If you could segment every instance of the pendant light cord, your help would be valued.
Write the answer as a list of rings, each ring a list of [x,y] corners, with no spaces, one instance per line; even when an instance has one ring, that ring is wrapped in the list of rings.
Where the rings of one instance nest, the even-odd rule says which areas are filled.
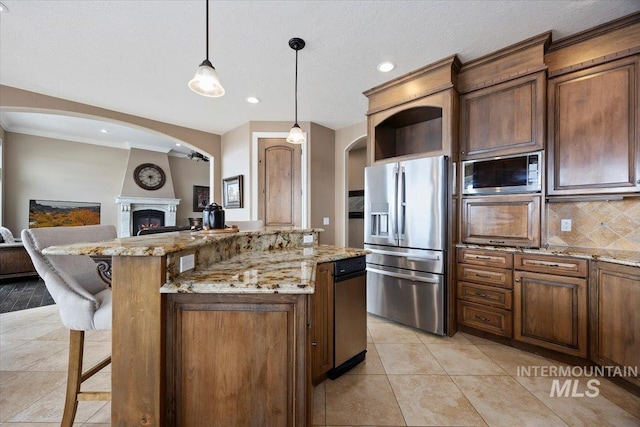
[[[208,36],[209,20],[209,0],[205,0],[206,4],[206,60],[209,61],[208,55],[209,51],[209,40]]]
[[[298,70],[298,51],[296,48],[296,57],[295,76],[295,124],[297,124],[297,90]]]

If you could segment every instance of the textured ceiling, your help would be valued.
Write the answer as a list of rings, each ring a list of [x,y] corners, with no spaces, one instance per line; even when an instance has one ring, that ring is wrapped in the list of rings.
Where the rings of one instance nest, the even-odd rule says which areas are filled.
[[[206,98],[192,93],[186,85],[205,56],[205,1],[138,0],[132,1],[77,0],[73,1],[36,1],[2,0],[11,11],[0,15],[0,83],[11,86],[200,130],[221,134],[249,121],[294,121],[294,51],[287,46],[290,37],[302,37],[307,45],[299,54],[299,121],[314,121],[335,130],[364,120],[367,103],[362,91],[455,53],[465,62],[541,33],[551,30],[555,40],[640,10],[640,0],[481,1],[210,1],[210,59],[217,70],[227,94],[221,98]],[[376,71],[376,64],[385,60],[396,62],[397,68],[386,75]],[[247,96],[257,96],[262,102],[256,105],[245,102]]]

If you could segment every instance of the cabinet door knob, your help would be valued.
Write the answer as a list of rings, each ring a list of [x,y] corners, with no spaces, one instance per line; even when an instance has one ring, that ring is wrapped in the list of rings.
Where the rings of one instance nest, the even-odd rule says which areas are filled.
[[[312,342],[311,345],[315,347],[316,345],[317,347],[317,342]]]
[[[514,282],[520,282],[520,279],[514,279]]]

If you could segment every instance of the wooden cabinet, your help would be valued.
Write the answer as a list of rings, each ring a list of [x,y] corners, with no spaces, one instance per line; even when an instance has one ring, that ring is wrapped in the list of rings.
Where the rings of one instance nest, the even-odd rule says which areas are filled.
[[[512,275],[513,255],[508,253],[471,249],[458,249],[457,283],[458,323],[488,332],[507,337],[512,337]]]
[[[580,357],[587,357],[587,308],[588,292],[586,275],[587,269],[587,261],[567,258],[521,254],[515,254],[514,263],[516,270],[514,274],[514,309],[514,339]],[[571,275],[583,274],[583,277],[567,277],[562,275],[568,270]],[[543,270],[546,274],[538,272]]]
[[[640,267],[634,267],[601,262],[595,262],[593,269],[590,299],[591,350],[590,355],[591,359],[598,364],[604,366],[640,367]],[[631,378],[626,379],[640,387],[640,377]]]
[[[537,195],[517,195],[501,196],[472,197],[462,198],[462,242],[466,243],[522,247],[540,247],[541,212],[540,211],[541,197]]]
[[[334,288],[333,283],[334,263],[322,263],[317,266],[316,270],[315,293],[310,296],[310,334],[311,348],[310,352],[311,362],[312,380],[313,384],[317,384],[326,378],[327,372],[333,367],[334,349],[334,338],[333,334],[334,328]]]
[[[458,95],[454,88],[457,72],[460,66],[459,59],[454,55],[411,72],[364,92],[369,102],[368,115],[368,164],[389,162],[393,160],[442,155],[451,156],[453,150],[457,150],[453,145],[458,126],[457,101]]]
[[[436,106],[418,106],[402,110],[388,117],[374,126],[373,143],[375,161],[379,161],[393,158],[427,154],[428,153],[441,153],[443,149],[442,128],[442,120],[443,108]]]
[[[166,308],[167,323],[166,334],[166,425],[201,426],[261,425],[278,426],[302,426],[307,425],[307,374],[307,295],[274,294],[270,295],[168,294]]]
[[[640,119],[638,109],[640,76],[639,56],[634,56],[563,75],[548,81],[548,133],[549,139],[547,183],[549,195],[559,195],[640,192],[640,153],[638,129],[640,125]]]
[[[0,280],[3,279],[30,276],[38,276],[31,260],[22,243],[4,243],[0,245]]]
[[[544,149],[546,94],[546,79],[543,71],[465,94],[460,97],[461,127],[460,149],[461,159],[470,159],[535,151]]]

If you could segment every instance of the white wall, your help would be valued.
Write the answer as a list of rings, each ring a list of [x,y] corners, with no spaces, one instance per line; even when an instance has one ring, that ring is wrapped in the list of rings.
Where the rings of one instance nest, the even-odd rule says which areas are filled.
[[[344,246],[347,239],[345,233],[346,211],[346,206],[347,198],[345,190],[347,187],[345,172],[346,168],[345,161],[346,155],[345,150],[351,145],[359,139],[367,135],[367,122],[365,120],[359,123],[340,129],[335,132],[335,225],[335,245],[340,246]]]
[[[349,191],[356,190],[364,190],[364,170],[367,160],[367,152],[366,148],[352,150],[347,152],[348,160],[348,178],[347,187]],[[350,247],[364,248],[364,218],[348,218],[348,238],[346,245]],[[336,191],[344,191],[337,188]]]
[[[229,209],[225,209],[225,219],[233,221],[247,221],[252,219],[250,215],[251,209],[251,142],[250,123],[247,123],[222,135],[221,152],[222,159],[220,163],[222,167],[221,176],[221,180],[214,183],[219,194],[222,195],[222,179],[238,175],[243,175],[243,208]],[[223,196],[220,196],[220,203]]]
[[[4,224],[17,236],[21,230],[28,227],[29,199],[44,200],[96,202],[101,203],[101,224],[116,224],[116,205],[114,199],[120,192],[128,155],[127,150],[14,133],[5,132],[5,151],[5,185]]]
[[[118,195],[129,197],[143,197],[166,198],[176,198],[174,190],[172,175],[169,165],[168,155],[165,153],[131,148],[129,152],[127,165],[121,180],[122,184],[121,192]],[[134,182],[134,172],[137,167],[145,163],[151,163],[160,167],[165,173],[166,179],[165,184],[161,188],[152,191],[143,189]]]
[[[209,186],[209,167],[210,163],[199,161],[180,158],[172,156],[168,156],[169,164],[173,181],[173,187],[175,191],[176,197],[181,199],[176,215],[176,224],[180,226],[189,225],[188,217],[202,217],[201,210],[193,211],[193,185],[205,186]]]
[[[366,154],[367,156],[366,148],[359,149],[348,151],[348,183],[347,187],[349,191],[356,190],[364,190],[364,169],[366,166],[367,159]]]
[[[129,150],[120,149],[15,133],[6,132],[4,142],[4,223],[15,235],[28,226],[29,199],[97,202],[101,203],[101,223],[117,225],[117,207],[114,198],[121,193],[129,156]],[[163,167],[168,175],[166,187],[172,182],[171,188],[166,189],[172,195],[158,197],[173,197],[181,199],[177,214],[177,220],[180,225],[188,225],[187,218],[195,215],[191,212],[192,200],[192,185],[208,185],[209,173],[209,163],[171,157],[167,162],[167,155],[160,153],[164,158]],[[158,163],[157,153],[137,149],[136,161],[143,162],[153,160]],[[144,195],[155,193],[146,191]],[[146,152],[150,157],[143,157]]]

